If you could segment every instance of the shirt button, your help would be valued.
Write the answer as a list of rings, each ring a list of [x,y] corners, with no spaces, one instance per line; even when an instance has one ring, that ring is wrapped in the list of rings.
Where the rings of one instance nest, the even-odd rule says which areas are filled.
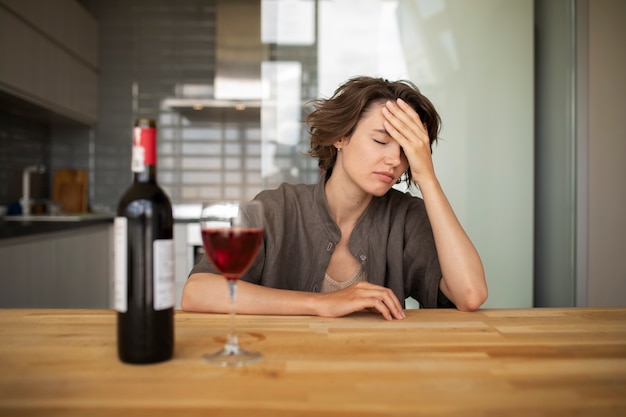
[[[362,254],[361,256],[360,254],[360,260],[363,262],[365,262],[367,258],[367,256]]]
[[[328,242],[327,249],[326,247],[327,252],[331,252],[332,251],[334,246],[333,242]]]

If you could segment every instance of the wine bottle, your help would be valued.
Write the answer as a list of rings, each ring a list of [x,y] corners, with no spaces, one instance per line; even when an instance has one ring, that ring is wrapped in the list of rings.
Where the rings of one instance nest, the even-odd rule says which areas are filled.
[[[119,360],[128,363],[153,363],[168,360],[174,355],[174,307],[175,303],[173,225],[172,207],[167,195],[157,183],[156,174],[156,122],[151,119],[138,119],[134,124],[131,168],[133,175],[133,182],[120,199],[114,224],[115,254],[115,308],[117,312],[117,343]]]

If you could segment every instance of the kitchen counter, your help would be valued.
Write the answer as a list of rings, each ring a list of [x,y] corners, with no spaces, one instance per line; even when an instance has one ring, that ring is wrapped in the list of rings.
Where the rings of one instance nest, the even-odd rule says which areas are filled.
[[[35,216],[33,220],[11,217],[6,216],[0,219],[0,240],[4,239],[69,230],[81,228],[107,222],[112,224],[115,214],[95,214],[59,216]],[[182,224],[189,223],[196,224],[198,221],[201,205],[197,204],[174,204],[173,211],[174,222]]]
[[[77,220],[55,221],[27,220],[18,220],[0,219],[0,240],[41,234],[45,234],[82,228],[100,224],[113,223],[113,215],[108,216],[95,216],[84,219]]]
[[[0,271],[0,308],[106,308],[110,306],[110,294],[112,267],[112,245],[113,225],[111,220],[77,222],[23,222],[8,221],[0,222]]]
[[[336,319],[302,316],[237,316],[241,346],[262,352],[263,360],[242,368],[222,368],[202,362],[201,354],[221,348],[228,328],[228,315],[176,312],[176,347],[174,360],[154,365],[126,365],[116,359],[115,312],[108,310],[0,310],[0,415],[91,416],[109,415],[196,416],[410,416],[415,415],[458,416],[609,416],[626,415],[626,308],[562,308],[554,309],[489,309],[467,314],[454,310],[408,310],[406,320],[388,322],[369,312]]]

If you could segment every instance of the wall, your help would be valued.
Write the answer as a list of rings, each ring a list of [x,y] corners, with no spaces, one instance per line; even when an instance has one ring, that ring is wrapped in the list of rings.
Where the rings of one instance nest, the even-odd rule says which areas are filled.
[[[24,167],[36,164],[45,166],[47,171],[42,174],[31,173],[31,197],[43,201],[51,197],[51,184],[56,168],[89,169],[92,158],[90,147],[92,129],[16,98],[0,92],[0,205],[7,205],[17,202],[22,195],[22,172]],[[92,183],[89,190],[93,189]]]
[[[47,122],[33,118],[26,108],[22,111],[16,111],[15,101],[0,94],[0,205],[8,205],[17,202],[22,195],[22,171],[25,166],[37,164],[48,164],[51,149],[50,132],[50,127]],[[32,196],[37,199],[47,197],[49,193],[49,172],[42,174],[32,174],[31,180]]]
[[[619,0],[589,0],[588,5],[588,51],[589,55],[588,80],[589,111],[588,115],[589,155],[588,189],[588,265],[587,304],[591,306],[626,306],[626,263],[624,259],[626,244],[626,216],[623,211],[626,206],[626,131],[624,125],[626,106],[626,52],[623,41],[626,37],[626,2]]]
[[[182,0],[175,2],[167,0],[136,0],[121,2],[82,0],[82,4],[98,19],[100,31],[100,82],[99,123],[94,132],[93,145],[94,158],[93,171],[95,186],[93,197],[96,204],[114,209],[121,194],[130,182],[131,128],[136,117],[155,117],[158,127],[158,180],[175,204],[196,204],[206,199],[235,198],[249,199],[265,188],[276,185],[295,170],[298,181],[311,172],[317,174],[317,168],[297,144],[281,145],[275,137],[262,139],[261,115],[265,108],[248,108],[242,112],[227,108],[204,108],[200,110],[170,105],[174,101],[212,98],[216,68],[216,0]],[[316,64],[310,48],[286,47],[271,45],[271,60],[301,61],[304,68]],[[262,176],[262,160],[265,147],[272,147],[272,160],[279,172],[269,179]],[[314,82],[315,78],[308,75],[307,80]],[[303,95],[303,101],[311,97]]]
[[[488,0],[458,1],[442,2],[404,2],[401,25],[410,77],[437,106],[442,117],[443,127],[440,141],[433,150],[433,159],[438,177],[459,219],[481,255],[485,269],[490,295],[484,307],[533,307],[534,139],[534,66],[533,1],[504,2]]]
[[[0,81],[0,206],[15,203],[22,195],[22,172],[24,167],[35,164],[44,165],[47,171],[42,174],[31,174],[31,197],[44,201],[50,197],[50,186],[56,168],[84,168],[89,162],[89,129],[85,124],[96,123],[97,92],[98,88],[97,23],[76,0],[64,0],[51,2],[43,0],[0,0],[1,19],[0,24]]]

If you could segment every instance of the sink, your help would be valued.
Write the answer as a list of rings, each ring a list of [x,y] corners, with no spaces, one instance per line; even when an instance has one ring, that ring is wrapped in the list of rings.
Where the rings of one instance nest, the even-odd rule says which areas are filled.
[[[79,221],[100,220],[113,219],[115,214],[107,213],[78,213],[76,214],[41,214],[21,215],[5,216],[4,221],[34,221],[57,222],[70,222]]]

